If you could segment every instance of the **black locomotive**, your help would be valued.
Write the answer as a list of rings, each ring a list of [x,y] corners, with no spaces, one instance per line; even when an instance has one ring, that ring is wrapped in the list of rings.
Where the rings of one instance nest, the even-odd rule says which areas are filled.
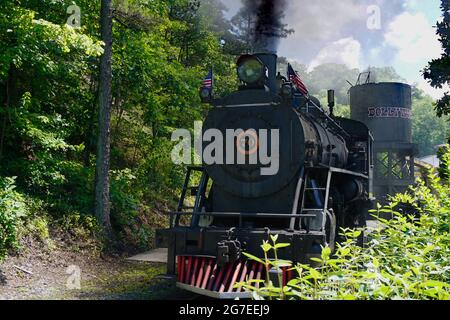
[[[297,262],[308,263],[311,257],[320,254],[322,246],[335,247],[340,228],[364,227],[371,201],[372,187],[372,136],[367,126],[360,122],[333,116],[334,98],[333,92],[329,91],[329,113],[324,109],[316,98],[300,93],[290,79],[277,74],[277,56],[268,53],[242,56],[238,61],[238,73],[241,83],[239,90],[224,98],[213,100],[207,90],[203,90],[201,98],[213,105],[203,126],[203,134],[216,130],[233,141],[212,153],[215,157],[222,153],[226,161],[206,162],[200,167],[189,167],[178,211],[171,213],[170,229],[157,231],[157,246],[169,248],[168,273],[176,276],[178,287],[215,298],[245,297],[249,294],[233,287],[236,282],[264,278],[266,274],[261,264],[244,259],[242,252],[248,252],[256,256],[262,256],[261,243],[272,235],[278,235],[279,242],[291,244],[279,252],[279,258]],[[200,183],[194,187],[190,185],[194,171],[200,172]],[[186,208],[185,200],[188,195],[195,195],[195,205]],[[284,283],[294,276],[288,269],[282,269]],[[208,149],[208,143],[204,143],[203,150]]]

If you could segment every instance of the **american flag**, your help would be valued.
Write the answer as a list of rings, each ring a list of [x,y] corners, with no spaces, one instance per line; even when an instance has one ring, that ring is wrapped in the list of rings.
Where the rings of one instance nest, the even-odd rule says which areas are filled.
[[[204,79],[202,84],[204,88],[212,88],[213,86],[213,73],[212,69],[211,69],[208,74],[206,78]]]
[[[297,88],[303,95],[308,96],[309,94],[309,92],[306,86],[302,81],[300,77],[296,71],[294,70],[290,64],[288,64],[288,77],[289,79]]]

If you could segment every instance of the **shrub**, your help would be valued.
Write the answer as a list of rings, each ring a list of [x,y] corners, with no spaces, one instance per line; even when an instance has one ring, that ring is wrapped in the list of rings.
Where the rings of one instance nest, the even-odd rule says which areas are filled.
[[[95,217],[90,215],[81,214],[78,212],[71,212],[64,215],[58,222],[62,230],[68,233],[76,239],[79,240],[87,240],[93,238],[100,233],[100,229],[97,221]]]
[[[130,169],[123,170],[111,171],[111,201],[112,205],[111,210],[113,225],[117,226],[121,226],[125,225],[135,218],[138,214],[139,204],[139,192],[134,184],[136,178]]]
[[[44,216],[42,217],[38,217],[33,219],[29,219],[29,221],[27,221],[27,225],[26,228],[29,234],[33,235],[41,241],[44,242],[48,241],[50,238],[49,227],[48,218]]]
[[[147,249],[149,245],[151,236],[151,229],[146,220],[146,216],[141,204],[143,200],[142,191],[138,183],[138,179],[130,169],[116,170],[111,172],[111,220],[113,228],[117,231],[118,239],[124,244],[133,248]]]
[[[0,260],[5,257],[8,249],[17,246],[17,232],[20,218],[27,215],[27,208],[23,196],[15,191],[15,178],[0,178]]]
[[[277,238],[272,236],[272,243],[266,242],[262,245],[266,258],[262,261],[270,268],[279,268],[286,264],[298,275],[283,288],[267,281],[262,289],[256,289],[253,283],[244,283],[238,284],[252,291],[256,299],[345,300],[349,299],[368,300],[393,299],[450,299],[450,238],[449,234],[450,214],[450,186],[447,180],[442,180],[435,174],[429,173],[428,186],[421,181],[407,193],[393,197],[390,206],[382,208],[378,206],[374,213],[388,212],[394,217],[391,221],[379,219],[379,227],[372,232],[365,247],[358,246],[356,241],[362,231],[354,230],[343,230],[344,242],[338,244],[334,255],[328,247],[323,248],[321,257],[312,259],[316,266],[299,264],[294,266],[289,262],[267,260],[268,252],[281,250],[286,244],[276,244]],[[418,214],[407,214],[398,212],[397,208],[404,203],[409,204]],[[444,178],[448,177],[448,168],[440,168]],[[250,259],[258,259],[249,255]]]

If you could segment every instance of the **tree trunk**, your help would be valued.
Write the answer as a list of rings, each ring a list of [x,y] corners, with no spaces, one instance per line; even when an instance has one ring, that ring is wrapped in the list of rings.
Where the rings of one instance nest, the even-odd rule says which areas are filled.
[[[4,144],[8,125],[7,120],[9,116],[9,111],[13,105],[16,105],[18,101],[18,95],[16,87],[16,70],[15,65],[11,64],[8,72],[8,76],[5,90],[6,92],[5,97],[5,101],[4,105],[5,107],[2,118],[2,126],[0,136],[0,162],[3,158],[4,154]]]
[[[96,179],[95,198],[95,210],[96,216],[108,236],[112,237],[112,232],[110,218],[110,192],[109,183],[110,155],[110,131],[111,109],[111,93],[112,71],[112,0],[101,0],[101,33],[102,39],[105,44],[104,49],[104,53],[101,58],[99,89],[99,126],[97,148]]]
[[[90,87],[90,91],[93,95],[92,101],[90,101],[89,105],[90,111],[89,109],[89,114],[88,127],[85,133],[85,139],[84,137],[85,144],[84,157],[84,163],[85,167],[90,167],[90,158],[91,154],[95,153],[96,145],[96,141],[95,136],[96,138],[95,130],[96,125],[95,121],[96,117],[98,117],[97,113],[99,94],[99,87],[98,78],[92,75],[90,80],[91,82]]]

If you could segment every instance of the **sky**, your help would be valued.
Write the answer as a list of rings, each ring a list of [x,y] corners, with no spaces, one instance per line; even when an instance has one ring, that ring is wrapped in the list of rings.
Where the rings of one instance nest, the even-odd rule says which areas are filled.
[[[288,0],[286,11],[285,22],[296,32],[288,38],[281,40],[278,50],[278,54],[305,65],[311,70],[316,66],[325,63],[341,63],[353,68],[365,69],[371,66],[376,67],[392,66],[410,85],[416,85],[434,98],[440,98],[444,90],[433,89],[423,78],[421,72],[430,60],[439,57],[442,51],[441,46],[437,38],[435,26],[442,14],[439,7],[441,0]],[[237,12],[241,5],[241,0],[222,0],[229,9],[226,16],[231,17]]]

